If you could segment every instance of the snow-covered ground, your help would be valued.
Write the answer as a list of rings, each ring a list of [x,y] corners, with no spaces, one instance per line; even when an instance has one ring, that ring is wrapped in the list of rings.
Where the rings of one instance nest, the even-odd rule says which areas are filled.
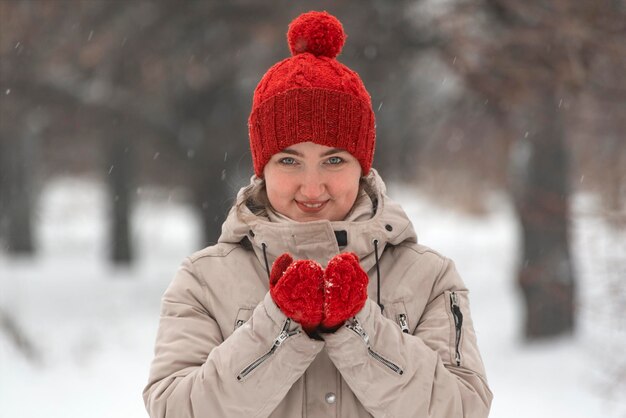
[[[5,334],[0,333],[0,416],[4,418],[32,418],[49,417],[130,418],[147,417],[140,394],[147,378],[158,321],[160,298],[183,257],[196,249],[193,244],[199,240],[198,220],[191,209],[181,204],[177,195],[149,189],[142,190],[133,223],[139,261],[129,269],[112,268],[106,261],[107,226],[103,190],[96,182],[67,178],[54,180],[43,191],[38,208],[39,255],[33,259],[14,259],[0,252],[0,312],[10,315],[31,345],[32,358],[28,360]],[[507,200],[494,196],[487,216],[475,218],[436,206],[414,189],[397,187],[389,192],[405,204],[422,242],[453,258],[472,293],[472,311],[488,378],[495,396],[491,418],[596,418],[624,417],[626,407],[617,395],[626,383],[617,384],[615,369],[623,366],[625,316],[611,300],[622,288],[626,262],[626,233],[593,217],[593,198],[581,197],[576,200],[573,223],[573,252],[580,277],[579,294],[580,325],[575,336],[542,343],[524,343],[521,336],[522,305],[514,281],[518,250],[518,226]]]

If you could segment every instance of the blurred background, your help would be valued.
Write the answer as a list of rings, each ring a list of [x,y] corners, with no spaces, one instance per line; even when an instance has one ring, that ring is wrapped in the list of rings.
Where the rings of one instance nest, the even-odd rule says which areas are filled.
[[[626,4],[623,0],[497,0],[295,1],[0,0],[0,415],[4,417],[146,417],[142,401],[158,321],[160,298],[184,256],[218,240],[223,219],[237,192],[253,175],[246,129],[253,91],[266,69],[289,54],[285,38],[288,22],[305,10],[326,10],[340,18],[348,38],[339,60],[360,74],[370,93],[377,120],[376,167],[388,184],[390,196],[404,204],[421,240],[455,260],[472,293],[472,312],[494,399],[491,417],[626,417],[626,314]]]

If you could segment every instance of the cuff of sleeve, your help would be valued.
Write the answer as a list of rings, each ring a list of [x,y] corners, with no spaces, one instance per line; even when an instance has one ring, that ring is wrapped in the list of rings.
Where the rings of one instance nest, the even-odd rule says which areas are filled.
[[[262,302],[265,311],[267,315],[278,328],[281,328],[288,317],[284,314],[276,304],[272,298],[269,292],[267,292]],[[288,331],[301,330],[300,334],[302,334],[309,339],[316,340],[309,337],[307,333],[303,330],[302,326],[297,322],[292,320]]]
[[[282,326],[287,317],[280,309],[276,304],[272,298],[269,292],[267,292],[263,300],[263,306],[267,314],[274,323],[278,326]]]
[[[375,303],[372,299],[368,298],[365,303],[362,309],[355,315],[357,319],[368,333],[370,333],[373,331],[375,319],[377,315],[381,315],[380,307]]]
[[[326,333],[322,334],[329,354],[334,350],[339,350],[343,347],[345,350],[345,344],[350,338],[358,339],[359,337],[344,325],[333,333]],[[365,331],[370,336],[372,336],[374,332],[374,325],[377,312],[380,316],[380,307],[372,300],[368,298],[364,306],[355,316]]]

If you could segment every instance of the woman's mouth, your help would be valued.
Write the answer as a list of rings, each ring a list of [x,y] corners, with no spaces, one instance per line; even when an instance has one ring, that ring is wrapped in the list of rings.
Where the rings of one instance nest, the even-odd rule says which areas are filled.
[[[301,210],[306,213],[316,213],[320,211],[324,208],[328,201],[313,201],[305,202],[297,201],[298,200],[295,201],[300,210]]]

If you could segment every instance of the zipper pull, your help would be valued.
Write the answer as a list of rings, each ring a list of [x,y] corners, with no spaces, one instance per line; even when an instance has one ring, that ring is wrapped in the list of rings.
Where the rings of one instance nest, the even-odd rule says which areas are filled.
[[[455,359],[457,366],[460,366],[461,364],[461,359],[460,354],[458,350],[456,350],[455,355]]]
[[[458,300],[458,296],[455,291],[450,293],[451,306],[452,312],[454,316],[456,328],[460,331],[461,325],[462,327],[463,317]]]
[[[287,318],[282,328],[280,333],[276,338],[274,341],[273,346],[277,348],[278,347],[288,338],[292,336],[300,333],[300,331],[298,330],[288,331],[289,326],[291,321],[290,318]]]
[[[278,337],[274,340],[273,345],[275,347],[279,347],[289,336],[287,332],[283,331],[277,336]]]
[[[457,366],[461,366],[460,343],[463,320],[463,315],[460,309],[457,292],[451,292],[450,295],[451,308],[454,319],[455,325],[455,359]]]
[[[369,336],[362,327],[356,317],[352,317],[352,324],[348,323],[347,322],[346,326],[362,338],[366,345],[369,347]]]
[[[451,300],[451,304],[453,308],[458,308],[459,306],[458,301],[458,297],[456,293],[457,292],[451,292],[450,295]]]
[[[354,316],[352,319],[352,323],[346,323],[346,327],[356,333],[364,342],[367,349],[368,354],[377,361],[383,365],[387,367],[399,375],[401,375],[405,372],[397,365],[390,361],[385,358],[372,349],[369,340],[369,335],[365,331],[358,320]]]
[[[403,314],[399,314],[398,317],[399,324],[403,333],[409,333],[409,330],[407,318],[406,314],[402,313]]]
[[[269,351],[264,354],[260,357],[255,360],[241,371],[237,377],[238,382],[242,380],[274,354],[278,347],[282,345],[286,339],[301,332],[300,330],[296,329],[292,331],[288,331],[291,320],[287,318],[279,334],[275,339]]]

